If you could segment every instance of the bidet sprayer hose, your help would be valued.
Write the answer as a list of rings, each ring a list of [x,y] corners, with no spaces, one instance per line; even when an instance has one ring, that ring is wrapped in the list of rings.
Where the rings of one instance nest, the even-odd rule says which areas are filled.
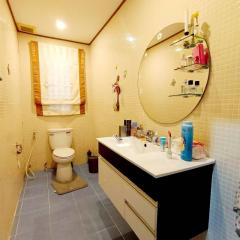
[[[32,170],[31,167],[31,163],[30,163],[32,155],[32,154],[36,140],[36,132],[33,132],[32,147],[31,145],[30,153],[28,159],[26,163],[25,170],[25,172],[27,179],[34,179],[36,178],[35,174]]]

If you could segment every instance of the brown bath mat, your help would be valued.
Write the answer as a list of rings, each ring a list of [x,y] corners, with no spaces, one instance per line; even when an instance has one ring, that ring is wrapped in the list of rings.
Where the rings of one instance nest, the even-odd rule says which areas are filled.
[[[63,183],[58,182],[55,178],[53,178],[52,183],[52,185],[56,193],[60,195],[63,194],[71,192],[79,189],[84,188],[88,186],[87,182],[79,176],[74,173],[73,174],[73,180],[71,182]]]

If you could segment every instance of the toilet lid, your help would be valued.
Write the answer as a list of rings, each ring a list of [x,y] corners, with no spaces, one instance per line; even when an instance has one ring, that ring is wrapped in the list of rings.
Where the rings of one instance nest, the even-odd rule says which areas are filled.
[[[66,158],[71,156],[75,153],[74,149],[70,148],[58,148],[54,150],[53,153],[55,156],[63,158]]]

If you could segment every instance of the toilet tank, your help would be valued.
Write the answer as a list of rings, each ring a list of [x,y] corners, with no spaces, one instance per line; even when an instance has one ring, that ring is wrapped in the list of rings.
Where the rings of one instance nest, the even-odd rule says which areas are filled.
[[[57,148],[70,148],[72,144],[72,128],[55,128],[53,129],[48,129],[49,141],[50,145],[53,150]]]

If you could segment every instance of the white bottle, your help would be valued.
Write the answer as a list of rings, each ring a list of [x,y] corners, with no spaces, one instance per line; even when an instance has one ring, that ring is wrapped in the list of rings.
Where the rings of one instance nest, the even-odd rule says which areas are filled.
[[[152,139],[152,143],[157,144],[158,144],[158,132],[156,131]]]

